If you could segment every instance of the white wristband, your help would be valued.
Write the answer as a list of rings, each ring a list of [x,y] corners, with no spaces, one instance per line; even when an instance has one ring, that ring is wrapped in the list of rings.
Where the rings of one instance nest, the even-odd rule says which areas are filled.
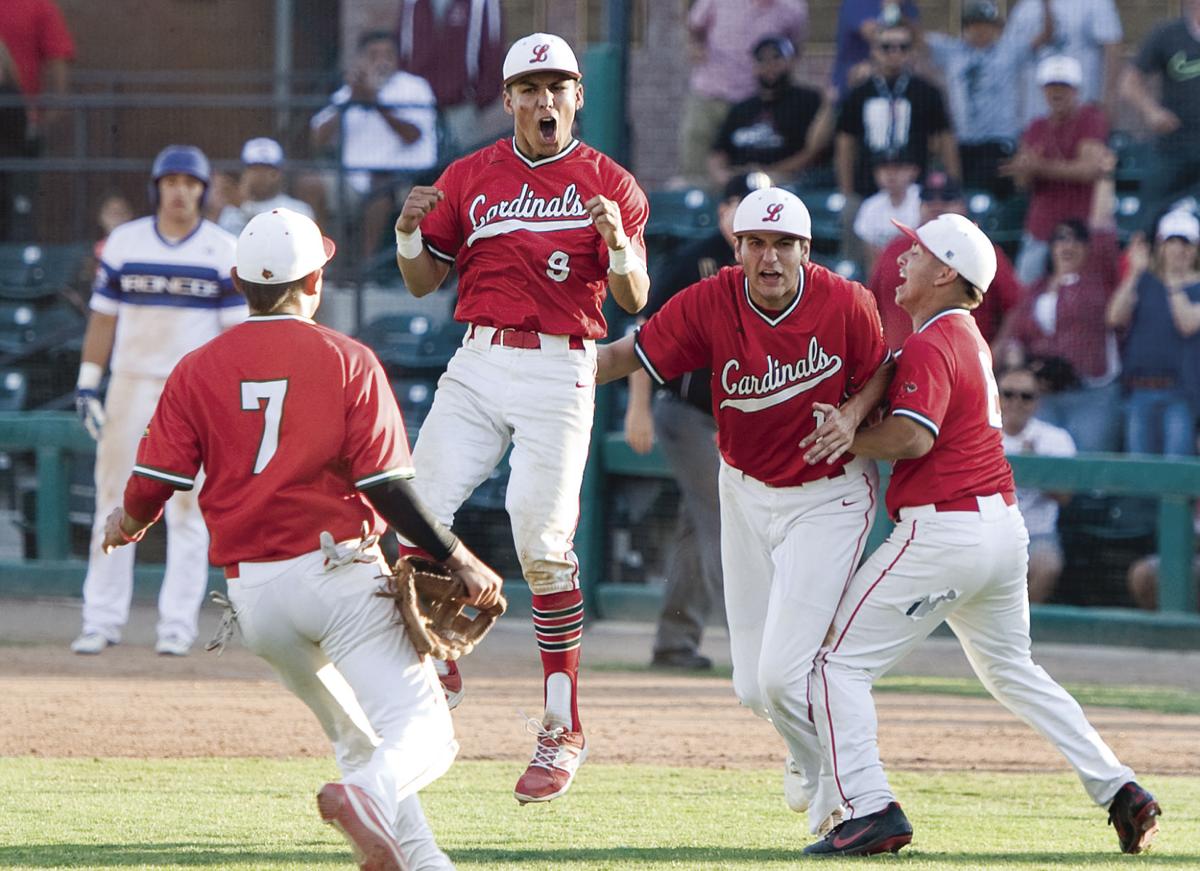
[[[77,381],[77,388],[94,390],[98,388],[103,376],[103,368],[98,364],[86,361],[81,363]]]
[[[627,275],[640,268],[644,269],[644,265],[638,256],[630,252],[630,248],[628,244],[624,247],[619,249],[609,249],[609,271],[619,275]]]
[[[397,253],[401,257],[408,260],[413,260],[419,258],[424,250],[422,233],[419,226],[412,233],[406,233],[399,230],[395,231]]]

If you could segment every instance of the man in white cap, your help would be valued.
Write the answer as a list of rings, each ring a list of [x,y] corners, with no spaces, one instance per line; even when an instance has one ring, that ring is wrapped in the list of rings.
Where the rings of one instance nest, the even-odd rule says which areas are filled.
[[[809,674],[840,598],[863,552],[876,511],[878,477],[874,464],[845,453],[856,428],[883,397],[891,366],[872,292],[810,261],[811,221],[805,205],[790,192],[774,187],[749,192],[732,219],[739,265],[725,268],[677,293],[634,334],[600,348],[598,381],[626,376],[640,365],[660,384],[698,368],[711,368],[712,403],[721,458],[719,480],[722,568],[736,693],[741,703],[772,723],[787,745],[789,760],[784,796],[793,811],[811,810],[820,783],[821,751],[809,714]],[[838,802],[832,801],[819,818],[809,815],[812,832],[828,824]]]
[[[400,413],[382,367],[368,348],[311,320],[321,302],[323,271],[335,248],[308,217],[279,208],[252,218],[237,242],[235,281],[251,305],[251,318],[184,358],[171,374],[140,447],[122,504],[108,517],[103,545],[106,552],[141,539],[173,492],[192,488],[202,465],[208,474],[198,501],[211,533],[210,562],[224,567],[233,613],[247,646],[273,666],[284,683],[314,712],[333,745],[343,779],[323,786],[318,795],[319,815],[346,835],[363,869],[453,868],[435,844],[416,793],[447,770],[458,749],[449,712],[432,664],[418,655],[394,617],[392,604],[374,595],[386,565],[377,543],[388,524],[419,544],[463,580],[473,602],[485,607],[496,602],[502,580],[424,509],[412,489],[413,466]],[[351,693],[331,691],[330,674]]]
[[[532,593],[533,622],[544,673],[545,714],[527,725],[538,741],[531,761],[514,793],[521,803],[553,800],[567,791],[587,751],[579,715],[577,684],[584,603],[573,542],[593,420],[595,341],[607,333],[602,307],[607,289],[622,308],[633,314],[644,306],[649,288],[643,232],[648,213],[647,199],[629,172],[573,136],[573,123],[585,100],[578,63],[569,45],[557,35],[536,33],[515,41],[505,57],[503,105],[514,120],[514,134],[452,163],[432,186],[413,187],[396,222],[397,261],[409,291],[419,298],[439,288],[453,265],[459,270],[455,319],[468,325],[466,338],[440,382],[414,451],[417,491],[439,520],[450,526],[458,509],[512,447],[506,501],[518,557]],[[462,680],[451,662],[441,668],[452,706],[461,698]]]
[[[244,167],[239,182],[241,201],[239,205],[226,205],[217,220],[222,228],[235,235],[239,234],[251,218],[263,212],[278,208],[285,208],[313,218],[312,208],[306,203],[284,193],[284,153],[282,147],[276,140],[264,136],[248,140],[244,145],[241,154],[241,161]]]
[[[856,433],[850,449],[860,456],[895,462],[886,501],[896,529],[855,574],[837,610],[828,641],[818,657],[812,678],[814,718],[826,753],[827,773],[836,787],[817,796],[827,811],[840,801],[847,819],[803,852],[818,855],[858,855],[897,851],[912,840],[912,829],[889,786],[879,758],[871,685],[944,621],[950,624],[978,676],[992,695],[1051,741],[1074,767],[1092,800],[1108,809],[1123,852],[1139,853],[1157,830],[1158,804],[1103,742],[1075,700],[1031,660],[1026,578],[1028,535],[1016,502],[1012,473],[1003,453],[1000,404],[990,352],[969,312],[980,304],[997,268],[994,246],[982,231],[964,216],[946,213],[914,230],[898,225],[914,242],[900,258],[902,283],[896,290],[897,302],[912,316],[915,331],[902,346],[889,392],[890,414],[879,424]],[[832,412],[832,406],[817,405],[815,411]]]
[[[1086,220],[1090,213],[1095,183],[1115,168],[1115,159],[1107,144],[1109,124],[1100,106],[1081,102],[1079,95],[1083,77],[1081,65],[1074,57],[1056,55],[1042,59],[1037,66],[1037,79],[1043,90],[1048,113],[1032,122],[1023,133],[1018,151],[1011,161],[1001,165],[1001,173],[1012,177],[1018,187],[1028,192],[1030,198],[1021,245],[1016,264],[1018,279],[1028,287],[1045,273],[1051,237],[1057,224],[1068,219]]]

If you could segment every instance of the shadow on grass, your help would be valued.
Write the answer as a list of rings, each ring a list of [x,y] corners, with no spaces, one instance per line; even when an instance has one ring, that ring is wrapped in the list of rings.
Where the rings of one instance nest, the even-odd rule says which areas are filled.
[[[347,849],[320,850],[292,849],[269,850],[233,844],[215,850],[211,843],[177,842],[144,844],[65,844],[6,846],[0,847],[0,868],[32,868],[55,867],[100,868],[132,866],[228,868],[232,866],[259,867],[289,863],[304,868],[328,867],[341,869],[348,867],[349,854]]]

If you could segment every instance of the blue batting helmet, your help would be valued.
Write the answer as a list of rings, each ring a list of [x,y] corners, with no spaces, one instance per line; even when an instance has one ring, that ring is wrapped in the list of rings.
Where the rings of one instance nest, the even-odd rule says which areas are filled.
[[[149,200],[152,208],[156,210],[159,203],[158,181],[165,176],[172,174],[184,174],[195,178],[203,183],[204,189],[201,200],[202,207],[207,196],[211,178],[210,164],[204,153],[198,147],[187,145],[169,145],[158,154],[154,161],[148,191]]]

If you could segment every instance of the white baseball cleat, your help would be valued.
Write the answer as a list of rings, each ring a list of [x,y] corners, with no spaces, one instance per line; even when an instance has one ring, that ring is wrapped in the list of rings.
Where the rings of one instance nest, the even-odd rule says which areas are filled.
[[[71,642],[70,649],[73,653],[81,655],[97,655],[103,652],[110,644],[109,640],[102,634],[97,632],[84,632]]]
[[[166,655],[180,657],[187,656],[191,647],[191,643],[177,636],[169,636],[158,639],[155,648],[156,653],[160,655]]]
[[[406,871],[406,866],[400,846],[374,800],[361,787],[339,783],[326,783],[317,794],[318,809],[322,819],[339,830],[348,841],[361,871]]]

